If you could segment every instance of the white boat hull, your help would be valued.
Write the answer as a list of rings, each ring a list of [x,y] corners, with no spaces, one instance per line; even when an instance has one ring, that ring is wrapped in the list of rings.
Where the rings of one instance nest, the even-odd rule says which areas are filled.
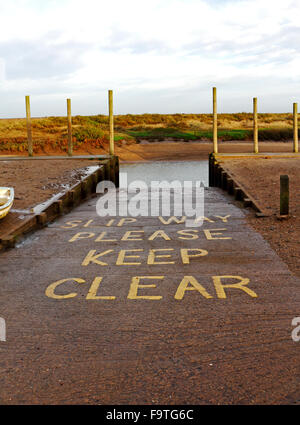
[[[14,189],[10,187],[0,187],[0,219],[4,218],[7,215],[11,208],[13,204],[14,198]]]

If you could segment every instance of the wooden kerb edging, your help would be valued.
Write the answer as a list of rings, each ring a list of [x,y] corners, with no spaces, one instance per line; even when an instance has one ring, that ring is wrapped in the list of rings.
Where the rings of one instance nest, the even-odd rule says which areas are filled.
[[[241,201],[245,207],[249,207],[253,208],[256,213],[256,217],[267,217],[268,215],[259,204],[246,190],[241,183],[237,182],[230,172],[226,169],[220,160],[216,156],[213,152],[209,156],[209,187],[218,187],[222,189],[227,191],[230,195],[234,196],[236,200]]]
[[[0,251],[6,249],[14,247],[17,242],[26,234],[46,226],[48,223],[53,221],[60,216],[71,211],[74,208],[91,197],[96,193],[96,189],[98,182],[105,180],[113,181],[118,188],[119,186],[119,159],[116,155],[112,157],[104,160],[100,160],[98,163],[100,167],[96,170],[71,187],[65,192],[56,198],[56,197],[39,212],[30,214],[14,227],[13,227],[5,234],[0,235]]]

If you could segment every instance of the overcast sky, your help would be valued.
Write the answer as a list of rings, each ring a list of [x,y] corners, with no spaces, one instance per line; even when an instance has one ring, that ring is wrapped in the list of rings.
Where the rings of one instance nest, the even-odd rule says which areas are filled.
[[[218,88],[218,112],[239,112],[252,110],[252,97],[258,97],[259,112],[286,112],[292,110],[292,103],[300,101],[300,0],[95,0],[0,0],[0,118],[25,116],[24,95],[31,94],[32,116],[64,115],[66,111],[66,97],[72,97],[72,114],[107,114],[107,89],[114,89],[115,114],[138,113],[210,113],[212,108],[211,93],[213,85]]]

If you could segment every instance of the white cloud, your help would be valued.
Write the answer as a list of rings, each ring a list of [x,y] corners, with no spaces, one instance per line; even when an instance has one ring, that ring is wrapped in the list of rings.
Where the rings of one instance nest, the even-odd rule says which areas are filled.
[[[299,16],[300,6],[298,1],[260,0],[206,0],[127,0],[100,1],[96,0],[12,0],[0,4],[1,25],[0,30],[0,62],[5,63],[6,76],[0,79],[0,93],[6,100],[6,108],[0,112],[2,117],[24,115],[22,96],[28,93],[32,93],[32,105],[36,104],[36,114],[60,114],[65,97],[72,95],[77,114],[106,113],[106,90],[112,87],[115,91],[117,113],[162,112],[208,112],[211,108],[211,88],[214,84],[219,88],[220,106],[227,111],[251,110],[251,97],[258,95],[262,98],[260,104],[272,111],[289,111],[291,98],[295,99],[300,78],[300,59],[298,43],[300,32]]]

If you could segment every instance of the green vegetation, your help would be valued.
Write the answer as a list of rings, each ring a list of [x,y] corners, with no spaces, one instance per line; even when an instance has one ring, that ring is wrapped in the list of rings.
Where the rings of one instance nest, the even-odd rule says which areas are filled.
[[[132,136],[136,139],[146,139],[150,140],[152,139],[165,140],[166,138],[175,139],[183,139],[184,141],[195,140],[213,140],[213,135],[212,131],[180,131],[176,129],[172,128],[156,128],[151,130],[127,130],[127,133]],[[223,140],[247,140],[251,138],[252,131],[248,130],[218,130],[218,136]]]

